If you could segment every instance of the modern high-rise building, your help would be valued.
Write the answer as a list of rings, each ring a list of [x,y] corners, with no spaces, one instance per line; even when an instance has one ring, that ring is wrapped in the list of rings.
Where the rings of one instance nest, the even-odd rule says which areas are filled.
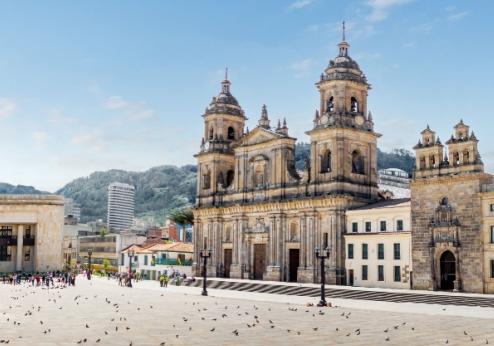
[[[108,215],[107,222],[108,230],[119,231],[124,230],[128,230],[131,228],[134,216],[134,198],[135,190],[134,186],[117,182],[112,182],[108,188]]]

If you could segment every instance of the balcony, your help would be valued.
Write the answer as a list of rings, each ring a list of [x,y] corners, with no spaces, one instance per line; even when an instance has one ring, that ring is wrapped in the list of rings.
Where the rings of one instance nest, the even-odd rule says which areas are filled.
[[[29,236],[31,237],[24,237],[23,240],[23,245],[26,246],[34,246],[35,244],[35,237],[33,236]]]
[[[151,265],[165,265],[175,266],[179,265],[186,266],[191,266],[192,264],[192,260],[188,260],[180,261],[179,263],[178,259],[158,259],[154,261],[154,264],[151,260]]]
[[[0,244],[8,246],[16,246],[17,244],[17,236],[0,236]]]

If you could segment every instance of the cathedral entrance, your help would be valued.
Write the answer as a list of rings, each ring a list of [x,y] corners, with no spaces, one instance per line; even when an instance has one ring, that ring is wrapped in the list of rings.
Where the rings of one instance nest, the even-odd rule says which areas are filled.
[[[265,269],[266,244],[255,244],[254,247],[253,269],[253,279],[256,280],[262,280]]]
[[[299,264],[299,249],[290,249],[289,252],[289,274],[288,281],[291,282],[297,282],[297,275]]]
[[[232,249],[224,249],[224,276],[225,278],[229,278],[230,276],[230,271],[232,260]]]
[[[454,282],[456,279],[456,262],[455,257],[451,251],[445,251],[440,258],[440,266],[441,284],[440,288],[444,290],[454,290]]]

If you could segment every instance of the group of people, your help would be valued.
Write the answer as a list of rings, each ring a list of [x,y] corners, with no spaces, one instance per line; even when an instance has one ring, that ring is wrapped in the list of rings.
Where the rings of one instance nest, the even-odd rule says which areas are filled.
[[[2,275],[2,282],[5,284],[19,285],[23,283],[30,284],[34,287],[47,287],[47,288],[55,286],[55,283],[59,283],[63,285],[75,286],[75,281],[76,277],[75,273],[68,272],[55,271],[57,272],[29,273],[21,273],[23,272],[6,274]]]
[[[132,279],[136,277],[135,276],[133,273],[123,272],[119,272],[121,273],[116,273],[115,276],[118,282],[119,286],[130,287],[132,287]]]

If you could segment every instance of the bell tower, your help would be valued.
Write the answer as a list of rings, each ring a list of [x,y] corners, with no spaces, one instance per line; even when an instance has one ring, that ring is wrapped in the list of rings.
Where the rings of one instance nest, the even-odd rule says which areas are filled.
[[[320,94],[320,102],[319,109],[315,113],[313,129],[307,132],[311,139],[311,165],[310,170],[312,193],[316,195],[334,192],[351,194],[367,202],[377,200],[377,138],[381,136],[374,131],[374,125],[372,115],[367,108],[367,95],[371,87],[356,61],[349,56],[349,46],[345,36],[345,25],[343,21],[342,40],[338,45],[338,55],[330,61],[328,66],[316,84]]]
[[[204,136],[201,142],[200,152],[196,156],[198,163],[198,169],[197,200],[198,206],[201,206],[215,203],[215,195],[227,189],[233,184],[235,175],[234,164],[234,155],[233,148],[244,133],[244,126],[246,119],[244,112],[236,99],[230,92],[231,83],[228,78],[228,71],[226,68],[225,73],[225,78],[221,83],[221,90],[218,96],[213,97],[203,116],[204,120]]]

